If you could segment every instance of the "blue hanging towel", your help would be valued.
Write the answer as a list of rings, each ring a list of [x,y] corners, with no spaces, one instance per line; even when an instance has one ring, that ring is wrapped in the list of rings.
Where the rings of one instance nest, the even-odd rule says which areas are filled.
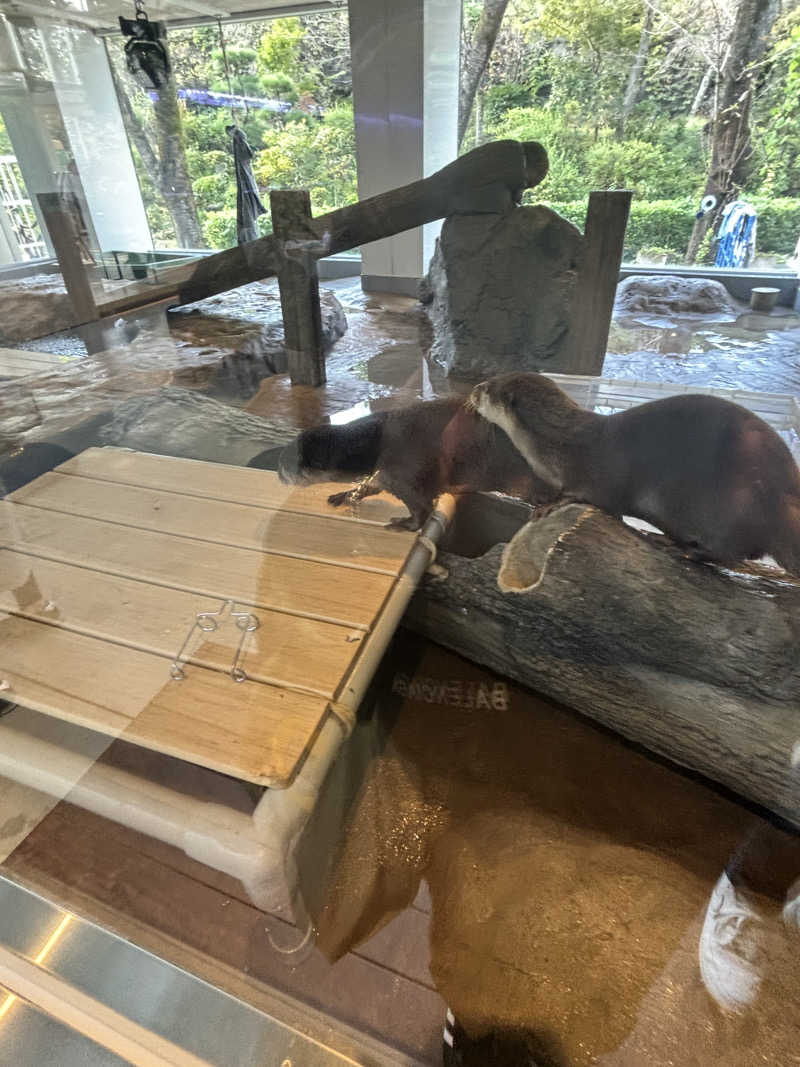
[[[755,253],[757,224],[757,213],[754,207],[745,201],[732,201],[724,210],[717,237],[718,243],[715,267],[741,268],[747,266]]]

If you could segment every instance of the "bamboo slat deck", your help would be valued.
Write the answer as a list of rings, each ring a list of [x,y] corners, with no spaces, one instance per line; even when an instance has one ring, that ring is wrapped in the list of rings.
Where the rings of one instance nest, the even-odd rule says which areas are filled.
[[[325,500],[332,486],[285,487],[272,472],[110,449],[90,449],[0,501],[0,676],[11,687],[4,694],[25,706],[245,780],[274,787],[289,785],[395,586],[416,536],[383,528],[384,522],[405,510],[388,497],[364,501],[357,515],[332,509]],[[216,612],[228,601],[257,617],[258,628],[245,636],[240,663],[248,678],[237,684],[230,675],[242,634],[228,610],[213,633],[194,630],[183,654],[184,680],[172,679],[170,668],[200,612]]]

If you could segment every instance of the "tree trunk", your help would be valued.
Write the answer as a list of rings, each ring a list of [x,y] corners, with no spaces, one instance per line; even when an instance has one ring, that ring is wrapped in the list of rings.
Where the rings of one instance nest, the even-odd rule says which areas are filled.
[[[158,152],[136,113],[122,81],[114,68],[114,63],[109,63],[124,125],[129,138],[139,154],[145,170],[149,173],[165,203],[175,227],[176,243],[179,247],[206,248],[200,224],[186,160],[181,119],[176,87],[173,77],[160,93],[154,109],[158,136]]]
[[[460,84],[459,99],[458,142],[460,146],[466,130],[479,84],[485,70],[497,37],[509,0],[484,0],[484,5],[475,32],[463,57]]]
[[[116,92],[125,129],[129,139],[137,150],[145,169],[157,184],[160,166],[158,157],[144,128],[135,111],[125,88],[114,67],[113,62],[109,62],[113,82]]]
[[[624,127],[638,99],[641,88],[642,79],[649,51],[653,18],[652,8],[646,3],[644,7],[643,18],[638,48],[635,58],[630,70],[622,105],[620,119],[617,130],[618,136],[622,136],[624,132]]]
[[[159,92],[154,107],[159,149],[158,186],[174,222],[178,247],[185,248],[204,248],[205,244],[187,166],[181,116],[176,83],[172,75],[166,84]]]
[[[710,229],[716,228],[725,207],[737,194],[747,175],[747,165],[751,152],[749,118],[757,63],[767,51],[769,35],[779,11],[778,0],[740,0],[731,36],[728,55],[718,80],[718,103],[713,120],[711,144],[711,163],[703,195],[713,195],[718,200],[715,208],[696,219],[686,254],[686,263],[695,263],[702,240]]]

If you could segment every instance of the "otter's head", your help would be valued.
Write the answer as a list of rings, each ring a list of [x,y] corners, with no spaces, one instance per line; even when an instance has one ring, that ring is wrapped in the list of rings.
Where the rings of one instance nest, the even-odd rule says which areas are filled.
[[[580,412],[578,405],[552,381],[543,375],[532,373],[514,373],[498,376],[476,386],[470,395],[467,405],[504,431],[538,477],[559,490],[563,483],[563,469],[560,454]]]
[[[531,428],[536,425],[543,407],[564,399],[564,395],[556,385],[544,376],[533,372],[527,373],[520,372],[496,376],[474,387],[467,405],[489,421],[500,427],[514,440],[514,431]]]

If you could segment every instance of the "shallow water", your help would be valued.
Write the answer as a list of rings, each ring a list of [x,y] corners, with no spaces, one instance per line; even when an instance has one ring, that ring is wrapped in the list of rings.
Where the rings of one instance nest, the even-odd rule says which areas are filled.
[[[646,315],[616,318],[612,323],[603,373],[605,377],[712,387],[743,389],[751,391],[800,394],[800,315],[780,307],[768,315],[745,311],[732,321],[729,315],[722,321],[711,316],[665,316]]]

